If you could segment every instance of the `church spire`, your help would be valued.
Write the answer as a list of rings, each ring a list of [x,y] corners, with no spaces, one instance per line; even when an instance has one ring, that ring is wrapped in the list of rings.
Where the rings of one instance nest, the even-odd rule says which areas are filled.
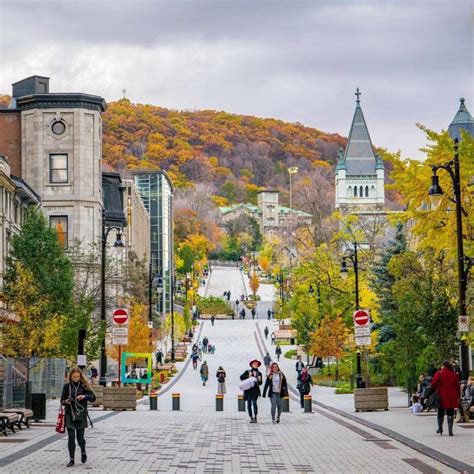
[[[453,139],[456,138],[461,139],[461,129],[462,129],[474,136],[474,120],[470,113],[465,104],[465,99],[461,97],[459,108],[454,118],[448,128],[449,133]]]

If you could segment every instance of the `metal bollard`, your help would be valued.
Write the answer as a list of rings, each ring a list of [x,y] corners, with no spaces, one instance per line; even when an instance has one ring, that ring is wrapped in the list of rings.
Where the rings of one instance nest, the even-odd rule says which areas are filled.
[[[283,401],[282,412],[288,413],[290,412],[289,405],[289,397],[287,396],[288,397],[283,397]]]
[[[173,393],[172,396],[172,410],[175,411],[180,411],[180,393]]]
[[[307,413],[312,413],[312,396],[310,395],[304,395],[304,412]]]
[[[245,412],[245,403],[243,395],[238,395],[238,411],[241,412]]]
[[[158,399],[157,396],[157,392],[150,392],[149,397],[149,402],[150,410],[156,410],[158,409],[157,404]]]
[[[224,395],[222,394],[217,394],[216,397],[216,411],[223,411],[224,405]]]

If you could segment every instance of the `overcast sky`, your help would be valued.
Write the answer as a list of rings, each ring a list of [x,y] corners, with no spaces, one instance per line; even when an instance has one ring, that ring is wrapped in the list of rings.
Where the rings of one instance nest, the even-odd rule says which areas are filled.
[[[394,150],[401,149],[405,156],[422,157],[417,148],[424,145],[424,134],[414,126],[417,121],[437,130],[448,127],[458,107],[460,97],[464,95],[469,110],[474,114],[473,73],[473,0],[316,1],[276,0],[169,0],[0,0],[0,93],[11,93],[11,83],[33,74],[50,76],[50,92],[79,91],[102,95],[108,102],[121,97],[123,88],[129,100],[178,109],[215,109],[299,122],[329,132],[348,134],[355,103],[354,90],[359,86],[362,92],[361,102],[374,144]]]

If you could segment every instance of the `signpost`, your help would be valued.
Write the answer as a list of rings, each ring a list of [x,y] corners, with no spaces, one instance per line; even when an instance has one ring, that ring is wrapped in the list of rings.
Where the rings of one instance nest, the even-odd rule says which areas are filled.
[[[470,328],[468,327],[470,326],[469,321],[469,316],[465,315],[462,315],[458,317],[458,328],[459,332],[469,332]]]
[[[121,345],[128,345],[128,326],[122,326],[128,324],[128,310],[123,308],[118,308],[113,311],[113,319],[114,325],[112,328],[112,345],[119,345],[118,349],[119,353],[118,358],[118,370],[119,376],[118,383],[119,387],[121,383],[120,379],[121,367]]]
[[[367,310],[363,310],[359,309],[360,310],[355,311],[353,317],[355,326],[368,326],[370,321],[370,318],[369,313]]]
[[[356,344],[358,346],[366,346],[370,345],[371,341],[370,332],[370,316],[368,311],[360,309],[355,311],[353,316],[354,324],[354,328]]]

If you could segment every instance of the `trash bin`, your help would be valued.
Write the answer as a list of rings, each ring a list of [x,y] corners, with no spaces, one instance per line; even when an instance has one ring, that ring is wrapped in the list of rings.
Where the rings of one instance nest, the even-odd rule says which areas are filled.
[[[290,338],[290,345],[295,345],[295,338]]]
[[[30,406],[33,413],[33,417],[32,417],[35,421],[44,420],[46,419],[46,393],[31,393],[31,401]]]

